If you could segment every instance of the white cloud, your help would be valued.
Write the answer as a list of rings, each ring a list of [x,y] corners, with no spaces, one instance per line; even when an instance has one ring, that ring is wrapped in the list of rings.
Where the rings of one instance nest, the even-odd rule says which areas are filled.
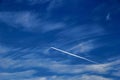
[[[110,71],[108,70],[111,70],[110,66],[106,65],[108,64],[104,64],[90,65],[64,65],[66,64],[62,65],[63,64],[59,65],[61,64],[52,64],[54,65],[50,67],[51,70],[55,72],[55,71],[59,73],[73,74],[83,73],[86,72],[90,72],[98,74],[106,74]]]
[[[35,78],[34,78],[22,79],[23,80],[49,80],[51,78],[43,77],[37,77]]]
[[[29,28],[34,26],[32,25],[36,26],[38,22],[35,18],[36,18],[36,16],[31,14],[30,12],[0,12],[0,21],[2,21],[8,24],[9,25],[16,27],[24,27]]]
[[[26,70],[28,71],[15,72],[12,73],[12,72],[7,73],[9,72],[4,72],[0,73],[0,79],[3,80],[12,80],[21,79],[21,80],[25,78],[29,78],[34,76],[32,75],[36,73],[36,71],[32,70]]]
[[[20,68],[24,68],[28,69],[26,68],[42,67],[48,69],[53,72],[61,74],[78,74],[83,73],[90,72],[98,74],[109,74],[109,71],[113,70],[114,71],[114,75],[115,74],[119,73],[115,71],[118,71],[115,69],[118,69],[118,67],[114,68],[114,67],[119,65],[120,63],[119,64],[120,60],[119,59],[109,62],[98,64],[76,64],[78,65],[67,64],[68,62],[61,61],[57,62],[50,58],[43,58],[36,55],[38,54],[29,54],[22,57],[25,59],[19,59],[15,60],[10,57],[10,56],[7,58],[0,58],[0,68],[5,69],[11,69]],[[17,48],[12,49],[14,48],[10,49],[12,51],[17,50],[17,52],[30,53],[40,52],[42,51],[38,48],[32,48],[34,49],[29,48],[25,49]]]
[[[109,12],[106,17],[106,21],[109,21],[111,18],[111,14]]]
[[[103,76],[91,75],[77,75],[79,76],[74,76],[68,77],[70,76],[65,76],[57,77],[57,76],[52,79],[53,80],[111,80],[113,79],[102,77]]]
[[[4,45],[1,45],[0,43],[0,54],[8,54],[8,53],[13,51],[17,51],[21,48],[8,47]]]
[[[50,76],[40,77],[27,79],[22,79],[25,80],[112,80],[114,79],[106,78],[101,76],[95,75],[78,75],[76,76]]]
[[[26,76],[25,75],[26,72],[23,72],[22,76],[21,73],[16,73],[17,74],[13,76],[13,74],[10,75],[12,76],[8,75],[10,76],[6,75],[6,78],[2,78],[2,79],[7,80],[17,80],[15,79],[20,80],[112,80],[114,79],[103,77],[104,76],[94,75],[84,75],[70,76],[54,76],[56,75],[50,76],[36,77],[35,77],[32,75],[30,75],[32,77]],[[15,76],[18,75],[19,75],[20,74],[20,76]],[[27,74],[29,75],[29,73]]]
[[[22,11],[24,12],[0,12],[0,21],[1,21],[7,24],[8,25],[12,26],[13,27],[19,28],[23,28],[24,30],[36,32],[41,31],[42,32],[46,32],[58,29],[65,27],[65,23],[63,22],[51,22],[47,20],[43,20],[40,16],[39,18],[40,14],[35,13],[27,11]]]
[[[11,49],[8,48],[4,46],[0,45],[0,53],[8,53]]]
[[[120,77],[120,68],[119,70],[112,73],[112,75]]]
[[[53,10],[62,6],[63,2],[63,0],[51,0],[51,1],[48,7],[47,8],[48,13],[49,12]]]
[[[29,71],[24,72],[27,73],[31,75],[31,76],[31,77],[24,75],[26,76],[22,76],[23,73],[22,72],[18,72],[18,74],[14,73],[10,74],[6,74],[7,73],[3,74],[4,73],[0,74],[0,75],[5,77],[7,75],[7,76],[13,78],[17,78],[12,76],[23,77],[23,79],[21,80],[50,80],[48,79],[55,80],[75,80],[73,79],[77,80],[81,79],[82,80],[92,80],[90,79],[97,80],[113,80],[111,79],[100,76],[97,76],[100,74],[113,75],[113,76],[117,74],[117,72],[113,74],[111,74],[111,71],[115,71],[117,70],[113,67],[120,65],[119,60],[114,61],[110,62],[108,62],[101,64],[82,64],[74,65],[61,62],[57,62],[47,58],[48,59],[38,58],[40,59],[36,58],[35,59],[33,58],[27,58],[23,60],[18,60],[20,59],[14,60],[7,58],[2,59],[1,57],[0,61],[1,60],[0,64],[0,68],[9,69],[15,69],[19,68],[24,69],[33,68],[33,69],[37,67],[38,68],[45,68],[50,71],[56,73],[63,75],[61,74],[68,74],[66,75],[72,74],[74,75],[75,74],[80,76],[71,76],[73,77],[69,76],[68,77],[64,76],[51,76],[53,77],[49,76],[37,77],[34,78],[32,75],[33,73],[34,75],[34,71],[30,71],[30,74]],[[93,73],[97,75],[82,75],[82,74],[86,74],[86,73],[90,74]],[[83,76],[78,75],[80,74]]]
[[[105,30],[100,26],[96,24],[85,24],[87,25],[74,26],[66,29],[62,31],[55,35],[57,35],[57,39],[58,40],[54,41],[53,45],[54,44],[53,46],[60,48],[61,47],[66,50],[70,51],[76,54],[77,53],[86,53],[92,51],[92,50],[101,46],[101,44],[99,44],[94,40],[96,40],[98,36],[102,36],[102,35],[106,34]],[[58,44],[58,43],[62,43],[63,44]]]
[[[14,60],[6,58],[4,59],[2,60],[1,58],[1,62],[3,62],[3,63],[0,63],[0,67],[4,68],[8,68],[12,69],[17,68],[24,68],[28,69],[26,68],[42,67],[48,69],[53,72],[63,74],[77,74],[81,73],[90,72],[98,74],[109,74],[109,71],[114,70],[114,65],[118,65],[118,61],[111,62],[102,64],[84,64],[74,65],[66,64],[62,62],[57,62],[50,59],[41,59],[43,58],[37,59],[38,58],[34,59],[35,58],[31,59],[30,58],[23,60]],[[3,61],[4,60],[4,62]]]
[[[70,28],[64,30],[57,34],[58,38],[59,39],[55,42],[60,43],[64,43],[61,45],[67,45],[65,46],[69,45],[70,46],[74,41],[74,44],[78,42],[79,40],[79,42],[83,40],[87,40],[85,39],[89,40],[91,37],[93,40],[93,36],[95,40],[95,37],[102,36],[100,35],[106,34],[105,30],[100,26],[96,24],[87,24],[85,25],[75,26],[77,27],[74,26]],[[88,48],[90,48],[89,46]]]
[[[25,2],[30,5],[43,4],[50,1],[51,0],[15,0],[16,3],[25,3]]]
[[[83,75],[81,78],[81,80],[112,80],[114,79],[106,78],[101,76],[93,75]]]
[[[49,76],[45,76],[41,77],[43,76],[39,77],[40,76],[36,77],[33,76],[34,72],[35,71],[22,71],[24,72],[19,72],[8,74],[10,73],[8,73],[3,74],[2,72],[3,77],[2,75],[1,79],[6,80],[17,80],[15,79],[20,80],[112,80],[114,79],[103,77],[104,76],[94,75],[83,75],[69,76],[63,76],[65,75],[61,76],[63,75],[59,76],[55,75]],[[1,77],[1,73],[0,75]]]
[[[40,68],[45,68],[52,72],[54,72],[60,74],[78,74],[87,73],[91,72],[89,73],[102,74],[114,75],[118,76],[118,74],[117,70],[115,70],[119,68],[115,66],[118,66],[120,63],[119,64],[120,60],[119,59],[109,62],[98,64],[79,64],[75,65],[69,64],[68,63],[63,61],[64,62],[59,61],[61,62],[57,62],[51,59],[52,58],[47,58],[37,57],[37,55],[31,55],[33,54],[29,55],[29,54],[25,56],[22,57],[25,59],[16,59],[16,60],[9,58],[11,57],[5,58],[0,58],[0,68],[3,69],[10,69],[25,68],[23,69],[32,68],[37,68],[35,67]],[[26,50],[19,49],[18,52],[22,51],[22,52],[26,51],[24,52],[28,51],[27,52],[29,51],[34,53],[34,51],[35,51],[40,48],[34,48],[36,49],[31,50],[33,49],[24,49]],[[111,74],[110,71],[111,71],[115,72]]]
[[[15,66],[16,61],[13,60],[8,58],[7,59],[5,58],[0,58],[0,68],[7,69],[13,66],[14,64]]]
[[[94,43],[94,41],[92,40],[87,40],[89,41],[84,41],[75,46],[74,46],[71,48],[69,49],[75,53],[84,53],[89,52],[97,47]]]

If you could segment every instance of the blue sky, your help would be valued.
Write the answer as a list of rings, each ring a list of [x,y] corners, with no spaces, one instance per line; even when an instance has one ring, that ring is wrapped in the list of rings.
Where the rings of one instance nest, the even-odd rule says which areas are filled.
[[[119,25],[120,17],[120,0],[0,0],[0,80],[118,80],[120,77],[120,37],[120,23]],[[71,53],[78,56],[81,56],[90,60],[97,62],[97,64],[72,56],[51,48],[54,47]]]

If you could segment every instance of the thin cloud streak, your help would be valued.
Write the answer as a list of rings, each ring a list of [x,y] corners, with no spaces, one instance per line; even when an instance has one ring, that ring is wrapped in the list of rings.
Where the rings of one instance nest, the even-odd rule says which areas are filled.
[[[81,42],[78,44],[69,49],[71,51],[73,51],[73,53],[84,53],[89,52],[93,50],[97,47],[95,43],[94,44],[94,40],[90,40],[82,42]]]
[[[75,57],[81,59],[91,62],[97,64],[97,62],[93,61],[88,59],[74,54],[60,49],[54,47],[50,47],[53,49],[61,52]]]

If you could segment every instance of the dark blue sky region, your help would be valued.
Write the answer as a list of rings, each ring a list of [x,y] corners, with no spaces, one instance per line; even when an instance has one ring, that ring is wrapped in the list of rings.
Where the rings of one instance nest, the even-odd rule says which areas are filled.
[[[120,37],[120,0],[0,0],[0,80],[118,80],[120,77]],[[93,63],[92,61],[97,62]]]

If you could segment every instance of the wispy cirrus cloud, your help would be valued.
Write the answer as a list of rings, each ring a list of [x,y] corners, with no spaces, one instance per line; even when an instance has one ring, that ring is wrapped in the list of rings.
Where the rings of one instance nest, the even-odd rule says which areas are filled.
[[[50,1],[51,0],[15,0],[16,3],[24,3],[25,2],[30,5],[43,4]]]
[[[116,69],[119,70],[117,66],[120,64],[119,61],[120,60],[116,60],[109,62],[107,62],[99,64],[78,64],[74,65],[63,61],[64,62],[58,61],[58,62],[48,57],[44,58],[41,57],[37,58],[39,57],[34,58],[35,56],[36,55],[32,55],[26,54],[28,55],[22,57],[25,59],[18,59],[14,60],[14,59],[7,57],[9,58],[0,58],[0,68],[5,70],[7,69],[11,70],[18,69],[30,69],[30,72],[28,71],[8,73],[9,72],[2,72],[0,75],[5,76],[7,76],[7,78],[5,78],[7,80],[11,78],[12,79],[18,78],[24,80],[48,80],[48,78],[54,80],[58,80],[56,79],[61,80],[59,79],[67,80],[68,78],[68,80],[72,79],[70,80],[76,79],[76,80],[80,78],[84,80],[96,79],[99,80],[112,80],[111,78],[107,78],[102,76],[99,76],[99,74],[108,74],[114,76],[119,76],[115,74],[118,74],[118,71],[116,71]],[[36,72],[37,71],[32,71],[31,68],[34,70],[34,68],[44,68],[50,71],[51,72],[58,74],[64,74],[68,75],[70,74],[74,75],[75,74],[79,76],[70,77],[70,76],[65,77],[67,76],[46,76],[40,77],[38,76],[34,77],[34,75]],[[31,77],[26,75],[20,75],[23,74],[27,72],[31,75]],[[86,74],[84,73],[89,73],[89,75],[82,75],[82,74]],[[28,49],[26,50],[24,51],[27,52],[30,50]],[[113,71],[115,72],[111,74],[111,71]],[[23,49],[19,49],[19,53],[20,51],[21,50]],[[22,51],[20,52],[25,52],[23,51],[25,50]],[[83,76],[78,75],[80,74]],[[34,50],[31,51],[34,52]],[[92,75],[95,74],[97,75]],[[2,77],[3,78],[4,80],[4,77]],[[115,67],[116,67],[115,69],[114,67]],[[37,72],[39,72],[38,70]]]
[[[0,44],[0,53],[7,53],[11,50],[10,49],[4,46],[1,46]]]
[[[14,72],[1,72],[0,74],[0,78],[3,80],[14,80],[18,79],[23,80],[21,79],[31,78],[33,75],[34,74],[37,72],[34,70],[25,70],[27,71]]]
[[[72,37],[73,39],[77,37],[78,38],[85,38],[93,36],[97,36],[105,34],[105,33],[104,29],[100,26],[96,24],[86,24],[84,25],[78,25],[78,26],[73,28],[73,27],[65,30],[65,31],[59,33],[59,35],[62,35],[68,37]],[[70,36],[73,35],[75,36]],[[67,34],[64,34],[65,33]],[[79,34],[78,35],[78,33],[79,33]]]
[[[67,64],[59,62],[57,62],[48,58],[44,59],[40,58],[41,59],[32,58],[34,59],[27,58],[24,60],[22,60],[18,59],[20,60],[15,60],[7,58],[2,59],[1,57],[1,62],[5,62],[4,63],[0,63],[0,67],[6,69],[4,68],[8,69],[7,68],[11,69],[22,68],[26,69],[29,68],[42,67],[48,69],[53,72],[61,74],[77,74],[84,73],[88,72],[88,73],[90,72],[98,74],[109,74],[109,71],[114,70],[114,66],[116,66],[120,64],[119,61],[119,60],[107,63],[99,64],[81,64],[77,65]]]
[[[114,75],[120,77],[120,69],[117,69],[117,71],[112,73]]]
[[[0,44],[0,54],[4,54],[2,55],[7,54],[10,52],[14,51],[18,51],[20,49],[18,48],[10,47]]]
[[[12,68],[12,70],[17,69],[28,69],[30,68],[30,70],[25,71],[9,72],[2,72],[0,73],[1,79],[10,80],[10,79],[12,80],[16,79],[20,80],[18,79],[27,80],[46,80],[50,79],[55,80],[74,80],[72,79],[80,80],[78,79],[87,80],[95,79],[100,80],[112,80],[111,78],[107,78],[102,76],[99,76],[99,74],[110,74],[109,72],[110,70],[114,70],[113,67],[115,65],[119,65],[119,61],[109,62],[111,63],[97,64],[93,65],[89,64],[84,65],[82,64],[74,65],[70,64],[66,64],[59,62],[54,61],[50,59],[47,59],[43,58],[45,59],[39,58],[40,59],[32,58],[27,58],[23,60],[19,59],[15,60],[8,58],[1,59],[0,57],[1,61],[0,64],[0,68],[5,69],[3,70],[7,69],[11,70]],[[40,67],[45,68],[50,71],[58,74],[61,74],[61,76],[56,76],[58,75],[52,76],[35,76],[33,75],[37,73],[38,72],[40,71],[35,71],[34,68],[42,68]],[[67,75],[71,74],[75,74],[78,76],[72,76],[74,77],[62,75],[63,74],[67,74]],[[96,73],[96,75],[91,75],[90,73]],[[84,75],[85,73],[89,73],[90,74],[88,75]],[[1,63],[2,62],[4,63]],[[32,71],[31,69],[32,68]],[[80,74],[82,75],[79,75]]]
[[[103,76],[91,75],[84,75],[80,78],[83,80],[92,80],[90,79],[97,80],[114,80],[110,78],[101,77]]]
[[[51,0],[51,1],[48,7],[47,6],[47,11],[50,12],[55,9],[62,6],[63,2],[63,0],[56,0],[58,1],[54,0]]]
[[[34,75],[34,71],[30,70],[32,71],[27,71],[12,73],[1,73],[0,76],[2,75],[1,79],[8,80],[17,80],[15,79],[20,80],[74,80],[72,79],[79,80],[92,80],[90,79],[97,80],[114,80],[111,78],[109,78],[97,75],[86,75],[88,74],[84,75],[86,74],[82,75],[70,76],[59,76],[55,75],[51,76],[47,76],[35,77]]]
[[[75,80],[73,79],[78,80],[92,80],[90,79],[97,80],[114,80],[109,78],[108,78],[96,75],[79,75],[75,76],[71,76],[73,77],[65,76],[52,76],[40,77],[28,79],[23,79],[26,80],[50,80],[48,79],[53,80]]]
[[[61,47],[65,49],[65,50],[72,51],[75,53],[86,53],[91,51],[99,47],[100,46],[98,42],[95,42],[98,40],[98,36],[100,38],[101,36],[106,34],[106,32],[102,26],[95,24],[87,24],[83,25],[78,25],[74,27],[75,26],[71,27],[68,27],[64,30],[63,30],[57,34],[55,35],[57,35],[57,39],[55,41],[54,39],[53,46],[55,46],[59,48]],[[63,44],[58,44],[61,43]]]
[[[69,63],[67,63],[63,61],[58,61],[58,62],[53,59],[49,58],[51,57],[49,56],[45,58],[39,56],[45,53],[42,53],[42,51],[39,47],[35,48],[24,48],[26,49],[20,48],[8,48],[8,47],[6,48],[10,50],[8,51],[16,51],[18,52],[14,54],[9,55],[8,57],[4,58],[1,57],[0,60],[0,68],[5,69],[9,69],[24,68],[26,69],[29,68],[42,67],[48,69],[53,72],[62,74],[66,73],[64,74],[78,74],[83,73],[90,72],[98,74],[109,74],[109,71],[113,70],[114,73],[112,74],[116,74],[118,73],[118,69],[117,68],[119,67],[114,68],[114,66],[118,66],[120,63],[119,64],[119,59],[115,60],[115,59],[111,61],[103,63],[93,64],[81,64],[73,65]],[[19,58],[15,60],[14,61],[15,56],[16,58],[18,56],[19,56]],[[25,53],[30,53],[28,54],[23,54]],[[37,53],[41,53],[38,55],[39,54],[35,54]],[[16,54],[18,55],[16,56]]]
[[[20,28],[22,28],[27,31],[31,31],[36,32],[40,31],[41,32],[46,32],[59,29],[65,27],[66,24],[63,22],[53,22],[48,20],[44,20],[44,19],[38,16],[41,16],[36,13],[31,12],[27,11],[23,11],[21,12],[0,12],[0,21],[5,23],[10,26],[18,28],[22,29]]]
[[[89,41],[84,41],[76,45],[69,49],[69,50],[74,52],[75,53],[85,53],[89,52],[93,50],[97,47],[95,43],[94,44],[94,40],[87,40]]]

